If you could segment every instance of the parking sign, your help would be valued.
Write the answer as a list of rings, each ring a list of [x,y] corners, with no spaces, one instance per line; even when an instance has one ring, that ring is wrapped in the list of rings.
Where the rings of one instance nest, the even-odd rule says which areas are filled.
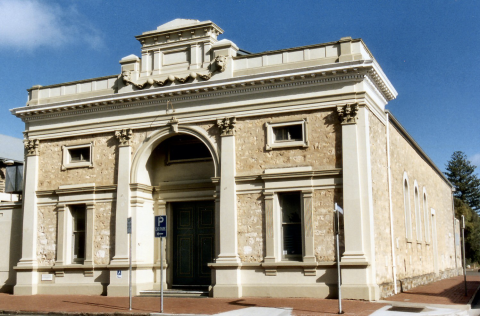
[[[167,216],[165,215],[161,215],[159,216],[155,216],[155,237],[167,237]]]

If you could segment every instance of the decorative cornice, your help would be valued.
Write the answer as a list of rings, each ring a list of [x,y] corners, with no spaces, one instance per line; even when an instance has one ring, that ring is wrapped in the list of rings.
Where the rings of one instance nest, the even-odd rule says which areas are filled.
[[[39,146],[39,140],[37,139],[26,139],[28,140],[24,140],[24,146],[27,151],[27,156],[38,156],[39,154],[38,148]]]
[[[354,103],[356,104],[348,104],[344,106],[337,106],[337,112],[340,119],[342,125],[352,124],[356,124],[356,117],[358,110],[358,104]]]
[[[220,128],[221,132],[221,136],[233,136],[235,135],[235,131],[236,119],[235,117],[231,118],[217,119],[217,126]]]
[[[169,101],[174,102],[194,101],[200,99],[212,98],[231,95],[248,94],[262,91],[331,83],[346,81],[362,81],[367,75],[362,66],[354,65],[345,67],[340,70],[324,70],[320,69],[297,72],[293,74],[278,74],[266,76],[262,75],[256,75],[249,78],[234,78],[204,83],[193,83],[186,85],[165,87],[160,90],[142,90],[143,95],[138,95],[140,91],[122,94],[107,95],[104,99],[95,98],[77,101],[67,101],[55,104],[46,104],[23,107],[10,110],[13,114],[25,121],[40,119],[47,119],[69,115],[95,113],[99,111],[109,111],[127,108],[165,104]]]
[[[131,129],[121,129],[123,130],[119,130],[115,131],[115,136],[118,138],[120,143],[119,146],[130,146],[131,144],[131,138],[133,137],[133,133]]]

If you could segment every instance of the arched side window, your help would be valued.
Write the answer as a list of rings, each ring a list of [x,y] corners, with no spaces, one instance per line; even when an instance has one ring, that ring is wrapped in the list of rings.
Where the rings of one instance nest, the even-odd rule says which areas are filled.
[[[408,182],[408,178],[406,173],[405,171],[403,180],[404,200],[405,221],[406,235],[407,241],[411,242],[412,238],[412,224],[410,206],[409,186]]]
[[[421,220],[422,216],[421,215],[420,202],[418,186],[417,182],[415,179],[414,186],[414,195],[415,213],[415,217],[416,235],[417,241],[422,241],[422,225]]]
[[[423,207],[424,215],[425,235],[425,240],[427,243],[430,242],[430,218],[428,208],[427,196],[425,186],[423,189]]]

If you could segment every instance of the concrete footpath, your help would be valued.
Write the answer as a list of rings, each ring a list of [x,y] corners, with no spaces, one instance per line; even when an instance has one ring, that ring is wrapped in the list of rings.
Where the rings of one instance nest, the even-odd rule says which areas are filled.
[[[370,302],[346,300],[342,301],[343,309],[346,315],[410,315],[414,313],[418,315],[467,315],[470,308],[469,302],[480,285],[480,276],[468,276],[468,296],[464,295],[463,275],[416,288],[410,291],[393,296],[379,302]],[[0,294],[0,314],[13,315],[17,314],[42,315],[93,315],[97,316],[110,315],[143,315],[158,314],[160,310],[160,299],[155,297],[133,297],[133,311],[128,311],[128,297],[83,296],[79,295],[50,295],[16,296],[5,294]],[[273,298],[251,298],[229,299],[205,298],[164,298],[164,315],[184,315],[188,314],[201,315],[235,316],[248,315],[282,316],[293,315],[333,315],[338,313],[338,303],[337,299]]]

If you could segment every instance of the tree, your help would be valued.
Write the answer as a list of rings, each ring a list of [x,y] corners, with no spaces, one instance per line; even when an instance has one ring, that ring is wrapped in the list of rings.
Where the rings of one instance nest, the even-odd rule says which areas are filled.
[[[465,221],[465,256],[468,262],[480,262],[480,219],[479,215],[475,212],[464,202],[458,198],[454,198],[455,214],[460,221],[463,214]]]
[[[476,166],[471,163],[463,152],[459,151],[455,151],[446,166],[446,170],[445,175],[455,188],[454,196],[461,200],[471,207],[474,211],[478,212],[480,209],[480,180],[475,173]]]

